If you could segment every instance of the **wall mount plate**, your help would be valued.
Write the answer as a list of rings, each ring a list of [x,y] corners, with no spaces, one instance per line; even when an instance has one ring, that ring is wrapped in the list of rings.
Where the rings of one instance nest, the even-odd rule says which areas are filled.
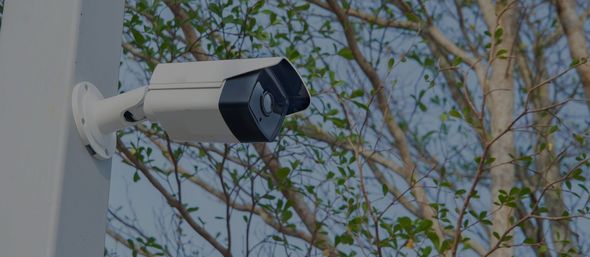
[[[74,87],[72,94],[72,104],[73,114],[77,129],[83,143],[90,154],[97,159],[106,160],[111,158],[115,150],[116,136],[114,132],[112,133],[105,134],[101,132],[95,118],[95,109],[96,103],[104,98],[98,89],[90,82],[81,82]]]

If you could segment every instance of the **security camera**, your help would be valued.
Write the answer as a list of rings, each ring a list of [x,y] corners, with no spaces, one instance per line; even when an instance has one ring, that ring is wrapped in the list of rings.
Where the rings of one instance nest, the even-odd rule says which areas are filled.
[[[149,85],[112,97],[105,99],[95,86],[88,82],[82,82],[74,87],[72,98],[73,114],[78,131],[88,151],[94,156],[100,159],[111,158],[115,144],[115,131],[147,120],[159,123],[166,131],[172,140],[183,142],[189,141],[234,143],[241,142],[269,142],[275,139],[286,115],[301,111],[310,105],[310,97],[304,82],[294,67],[285,57],[247,59],[181,63],[159,64],[154,71]]]

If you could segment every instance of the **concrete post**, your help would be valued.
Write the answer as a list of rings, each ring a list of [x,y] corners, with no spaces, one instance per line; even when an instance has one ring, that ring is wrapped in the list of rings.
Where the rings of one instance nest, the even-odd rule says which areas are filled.
[[[121,50],[120,46],[124,9],[124,0],[5,0],[5,7],[0,34],[0,256],[23,257],[58,257],[103,256],[104,238],[111,162],[94,160],[81,143],[72,118],[71,103],[71,92],[74,85],[81,81],[90,81],[99,88],[105,96],[112,96],[116,90]]]

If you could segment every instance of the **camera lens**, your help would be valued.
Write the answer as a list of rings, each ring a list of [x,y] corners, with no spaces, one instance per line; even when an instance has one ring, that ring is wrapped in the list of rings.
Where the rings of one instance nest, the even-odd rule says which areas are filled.
[[[274,103],[273,97],[269,92],[264,92],[262,96],[261,102],[261,106],[263,114],[267,116],[268,116],[272,113],[273,109],[273,101]]]

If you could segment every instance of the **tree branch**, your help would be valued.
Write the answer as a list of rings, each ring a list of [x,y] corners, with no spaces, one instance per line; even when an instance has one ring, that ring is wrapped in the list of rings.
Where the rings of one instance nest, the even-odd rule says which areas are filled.
[[[144,249],[131,244],[121,235],[108,226],[106,229],[106,234],[114,240],[119,243],[123,245],[129,249],[143,256],[148,257],[155,257],[157,256],[150,253],[150,252]]]
[[[319,248],[322,246],[317,242],[313,242],[312,237],[303,231],[290,227],[283,226],[274,219],[272,214],[262,208],[248,204],[243,204],[227,198],[225,194],[215,188],[207,182],[194,175],[182,166],[178,166],[178,170],[180,174],[187,178],[188,181],[198,186],[216,198],[220,201],[230,205],[233,209],[244,212],[253,213],[259,217],[268,225],[277,231],[284,234],[301,239]],[[161,142],[156,139],[154,134],[149,134],[147,128],[141,126],[138,130],[142,131],[161,152],[166,152],[166,146]],[[168,162],[172,162],[172,160],[166,156]]]
[[[288,186],[284,186],[285,183],[279,180],[277,173],[281,169],[281,165],[275,154],[270,150],[267,144],[261,143],[254,143],[254,147],[257,152],[265,164],[270,173],[272,179],[275,185],[279,185],[280,191],[287,200],[290,201],[295,211],[303,222],[311,234],[313,238],[317,238],[321,250],[328,250],[330,257],[338,257],[336,249],[332,246],[331,241],[322,231],[321,227],[316,219],[315,211],[312,211],[304,200],[302,195],[300,193]]]
[[[406,172],[408,172],[415,169],[416,165],[413,160],[410,153],[410,148],[404,133],[395,120],[391,112],[385,88],[377,72],[367,60],[362,53],[355,38],[356,33],[345,12],[338,4],[335,0],[328,0],[327,2],[333,12],[337,17],[343,28],[347,43],[356,62],[367,77],[371,83],[377,99],[378,107],[384,117],[384,121],[389,131],[396,140],[396,146],[399,150]],[[416,198],[421,205],[422,216],[433,221],[435,230],[440,239],[444,238],[444,234],[437,220],[434,212],[428,204],[428,198],[423,188],[419,187],[413,187],[413,192]],[[415,179],[411,176],[405,179]]]
[[[183,205],[165,189],[163,185],[150,173],[149,168],[142,163],[137,157],[128,150],[120,139],[121,138],[117,138],[117,150],[123,153],[124,157],[132,163],[148,180],[157,191],[159,191],[169,204],[176,209],[179,213],[195,231],[221,254],[225,257],[230,257],[233,255],[220,243],[204,228],[197,223]]]
[[[210,59],[206,52],[201,48],[200,44],[200,40],[191,22],[191,18],[181,6],[178,1],[170,0],[165,0],[164,2],[172,12],[179,23],[185,37],[187,44],[188,51],[190,51],[195,59],[199,61],[206,61]]]

